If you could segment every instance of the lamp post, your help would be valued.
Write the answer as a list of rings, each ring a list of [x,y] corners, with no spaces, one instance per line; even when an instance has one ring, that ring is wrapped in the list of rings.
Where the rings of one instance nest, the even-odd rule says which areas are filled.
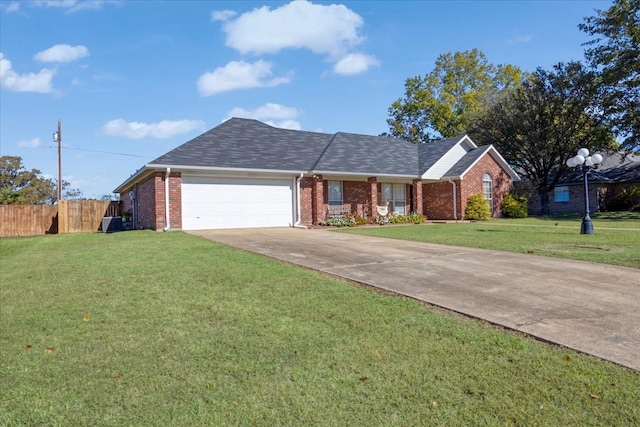
[[[576,167],[580,167],[583,175],[584,197],[584,214],[581,226],[581,234],[593,235],[594,233],[593,225],[590,217],[588,179],[588,172],[597,165],[602,162],[603,158],[599,153],[589,157],[589,150],[585,148],[578,149],[577,155],[567,160],[566,163],[570,168]]]

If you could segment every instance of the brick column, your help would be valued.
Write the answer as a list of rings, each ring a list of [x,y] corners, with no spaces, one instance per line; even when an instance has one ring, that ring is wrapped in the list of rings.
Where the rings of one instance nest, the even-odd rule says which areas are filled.
[[[377,177],[370,177],[366,180],[369,183],[368,196],[370,208],[370,218],[375,218],[377,215],[377,206],[378,202],[377,197]]]
[[[312,222],[315,226],[325,220],[324,197],[324,189],[323,180],[322,176],[313,176],[312,197],[312,209],[313,213],[312,218]]]
[[[423,207],[423,187],[421,179],[413,179],[413,198],[414,204],[413,208],[416,213],[424,214]]]

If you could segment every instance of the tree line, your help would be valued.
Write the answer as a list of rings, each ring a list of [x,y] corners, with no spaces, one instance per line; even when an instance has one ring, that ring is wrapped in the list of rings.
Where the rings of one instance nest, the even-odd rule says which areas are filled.
[[[640,0],[616,0],[607,11],[597,10],[595,16],[586,17],[578,27],[592,38],[585,45],[586,64],[576,61],[555,64],[549,71],[539,68],[532,72],[524,72],[514,65],[491,65],[484,54],[476,49],[439,55],[431,73],[408,78],[405,83],[405,94],[389,106],[388,132],[384,135],[405,139],[415,143],[428,143],[434,140],[466,134],[484,144],[493,144],[507,160],[536,191],[540,199],[541,213],[548,213],[549,205],[548,195],[567,168],[565,161],[581,147],[588,147],[591,151],[640,153]]]

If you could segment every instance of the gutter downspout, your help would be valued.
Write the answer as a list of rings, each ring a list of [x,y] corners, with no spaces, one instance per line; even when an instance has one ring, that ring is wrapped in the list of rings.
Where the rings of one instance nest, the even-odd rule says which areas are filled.
[[[453,192],[453,212],[454,220],[458,220],[457,209],[457,191],[455,181],[454,181],[450,179],[448,181],[452,184]]]
[[[165,215],[166,225],[163,229],[163,231],[167,231],[171,228],[170,223],[170,217],[169,194],[169,185],[170,169],[168,166],[166,170],[165,181]]]
[[[301,172],[299,177],[295,179],[296,185],[296,216],[297,220],[293,225],[294,228],[299,228],[306,229],[309,227],[300,224],[301,218],[301,208],[300,195],[301,189],[300,184],[302,179],[304,175],[304,172]]]

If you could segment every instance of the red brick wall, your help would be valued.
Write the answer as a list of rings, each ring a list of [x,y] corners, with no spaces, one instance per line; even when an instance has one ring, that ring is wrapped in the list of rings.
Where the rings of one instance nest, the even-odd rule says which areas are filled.
[[[182,205],[181,190],[181,173],[177,172],[171,172],[169,180],[169,194],[170,216],[170,227],[176,229],[182,229],[182,224],[181,220],[182,215],[181,210]],[[163,212],[163,218],[165,215]]]
[[[447,219],[454,219],[453,198],[453,187],[451,183],[447,182],[436,182],[434,183],[423,184],[423,210],[428,219],[440,220]],[[458,218],[462,217],[458,209]],[[459,184],[457,181],[456,183],[459,191]],[[458,197],[458,204],[459,202],[459,195]]]
[[[161,230],[166,226],[165,217],[165,172],[156,172],[132,188],[135,194],[136,201],[136,205],[134,209],[131,206],[130,189],[120,194],[123,205],[122,209],[126,210],[130,209],[136,211],[133,220],[133,226],[137,229],[150,229]],[[177,172],[172,172],[169,178],[170,216],[171,228],[181,229],[181,209],[182,205],[181,194],[181,174]]]
[[[321,176],[317,176],[313,178],[312,199],[312,224],[318,224],[324,221],[326,218],[325,200],[327,200],[326,192],[324,188],[324,183]]]
[[[369,211],[368,203],[369,195],[369,183],[363,182],[343,181],[343,206],[345,211],[357,213],[361,216],[365,217]]]
[[[573,185],[568,186],[569,192],[569,202],[554,202],[554,191],[549,192],[549,200],[550,214],[580,213],[584,212],[584,189],[583,185]],[[589,206],[590,212],[594,212],[598,211],[598,195],[599,191],[598,187],[594,185],[589,185]]]
[[[463,177],[459,194],[461,206],[459,213],[464,213],[467,199],[473,195],[478,193],[482,193],[482,181],[484,173],[488,173],[492,176],[493,190],[493,212],[492,217],[501,217],[501,212],[500,207],[503,197],[512,189],[512,182],[509,176],[493,159],[490,155],[485,154],[467,174]]]
[[[156,182],[159,178],[158,173],[157,173],[147,178],[135,186],[136,200],[136,212],[134,220],[134,228],[139,229],[143,228],[146,229],[156,229],[156,213],[157,209],[156,204]]]
[[[314,221],[313,216],[313,193],[314,179],[311,177],[303,177],[300,183],[300,220],[301,224],[311,225]]]

